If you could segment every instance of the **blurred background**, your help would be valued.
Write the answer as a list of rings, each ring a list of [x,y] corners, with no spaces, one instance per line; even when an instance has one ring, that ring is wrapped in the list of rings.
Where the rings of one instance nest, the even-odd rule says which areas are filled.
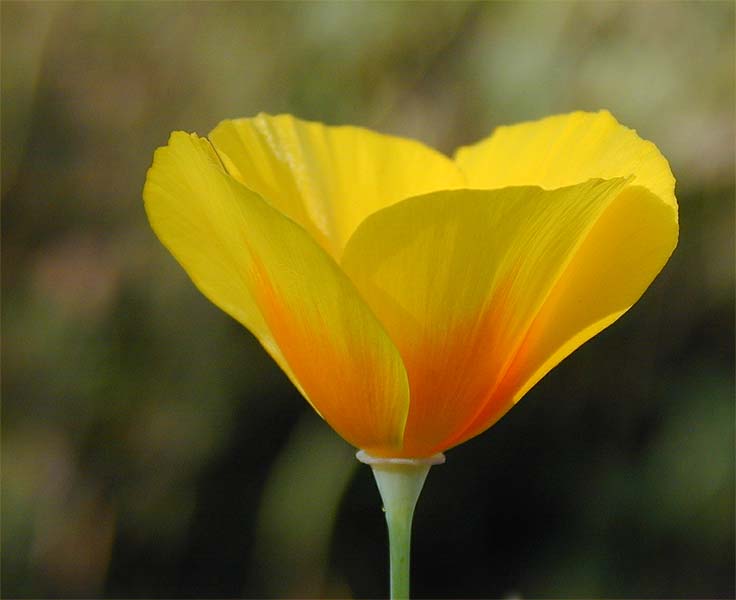
[[[177,128],[206,134],[222,118],[283,112],[335,124],[348,122],[419,139],[445,152],[487,136],[495,126],[577,109],[609,108],[617,118],[660,146],[678,179],[681,231],[680,245],[664,271],[633,310],[555,369],[491,431],[448,453],[446,465],[432,469],[415,516],[412,587],[416,598],[734,597],[734,2],[376,3],[326,2],[293,3],[5,2],[0,5],[2,48],[2,590],[4,598],[379,597],[387,595],[387,548],[379,497],[369,469],[353,460],[353,450],[319,420],[250,334],[204,299],[155,238],[144,215],[140,192],[155,149]]]

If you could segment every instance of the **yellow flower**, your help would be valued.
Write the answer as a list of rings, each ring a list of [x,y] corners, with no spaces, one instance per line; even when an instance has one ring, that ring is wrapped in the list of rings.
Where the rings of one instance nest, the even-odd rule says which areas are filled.
[[[453,160],[419,143],[355,127],[331,127],[286,115],[222,121],[207,138],[175,131],[166,146],[157,150],[144,189],[145,205],[152,228],[201,290],[215,304],[250,329],[318,413],[351,444],[377,457],[427,457],[470,439],[491,426],[558,362],[614,321],[636,302],[668,259],[678,240],[678,219],[672,172],[657,148],[605,112],[579,112],[497,129],[488,139],[458,150]]]

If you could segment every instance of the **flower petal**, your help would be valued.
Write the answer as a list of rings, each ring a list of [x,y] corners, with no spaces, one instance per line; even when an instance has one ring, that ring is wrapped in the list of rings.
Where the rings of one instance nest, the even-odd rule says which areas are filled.
[[[623,179],[593,180],[575,186],[549,191],[536,187],[445,191],[409,199],[367,217],[347,244],[342,265],[398,346],[408,373],[411,392],[409,416],[404,437],[403,456],[425,456],[447,449],[491,400],[496,419],[512,405],[514,390],[506,390],[503,397],[494,396],[494,389],[501,386],[505,372],[549,294],[596,223],[627,182]],[[607,264],[599,264],[597,275],[606,274]]]
[[[577,112],[549,117],[538,121],[497,128],[491,136],[476,144],[458,149],[455,158],[472,188],[493,189],[509,186],[534,185],[549,189],[572,185],[594,178],[635,177],[633,184],[645,187],[667,203],[676,206],[674,191],[675,182],[667,162],[654,144],[639,137],[636,132],[618,123],[610,113],[606,110],[595,113]]]
[[[168,146],[157,151],[144,188],[145,206],[154,231],[208,298],[252,331],[315,408],[349,442],[368,451],[398,447],[401,443],[408,406],[408,385],[400,356],[378,321],[333,260],[296,224],[225,173],[209,141],[177,131],[172,135]]]
[[[473,437],[492,425],[503,413],[503,406],[509,407],[516,402],[549,371],[573,351],[615,321],[637,301],[662,268],[677,244],[678,222],[676,207],[666,202],[642,187],[629,185],[610,205],[595,224],[560,277],[534,320],[505,373],[502,382],[465,430],[452,441],[453,446]]]
[[[612,203],[590,232],[541,308],[493,395],[464,431],[450,442],[454,445],[472,437],[492,425],[503,413],[500,407],[517,401],[545,374],[575,349],[613,322],[635,303],[664,265],[677,243],[678,231],[677,201],[674,195],[675,182],[666,160],[653,143],[640,139],[636,132],[619,124],[606,110],[595,113],[577,112],[497,129],[488,139],[457,151],[456,160],[473,187],[496,187],[531,184],[551,189],[597,177],[633,176],[633,180]]]
[[[210,134],[210,139],[224,158],[227,169],[238,180],[302,226],[334,257],[339,258],[348,238],[366,216],[399,200],[435,190],[464,187],[464,178],[452,160],[416,141],[381,134],[362,128],[350,126],[331,127],[319,123],[300,120],[288,115],[273,116],[261,114],[254,118],[222,121]]]

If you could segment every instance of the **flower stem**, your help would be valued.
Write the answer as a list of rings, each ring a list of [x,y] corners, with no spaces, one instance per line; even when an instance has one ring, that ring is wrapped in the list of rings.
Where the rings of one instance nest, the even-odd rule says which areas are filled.
[[[382,499],[389,536],[390,570],[390,599],[395,600],[408,600],[410,588],[410,551],[412,520],[415,507],[430,467],[444,462],[444,455],[439,454],[423,459],[386,459],[373,457],[361,450],[357,455],[358,460],[371,466]]]
[[[390,599],[408,600],[410,584],[410,557],[411,531],[413,516],[413,508],[401,507],[394,510],[386,509],[385,517],[388,524],[390,556]]]

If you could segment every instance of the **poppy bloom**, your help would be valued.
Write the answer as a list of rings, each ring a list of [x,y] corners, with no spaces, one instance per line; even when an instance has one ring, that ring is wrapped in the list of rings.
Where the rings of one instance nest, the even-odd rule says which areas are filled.
[[[250,330],[319,414],[348,442],[378,458],[424,458],[458,445],[490,427],[542,377],[571,352],[613,322],[636,302],[668,259],[678,240],[678,219],[672,172],[658,149],[605,112],[579,112],[497,129],[491,136],[448,157],[417,142],[350,126],[331,127],[285,115],[223,121],[205,138],[181,132],[173,132],[167,146],[157,150],[144,189],[145,205],[152,228],[199,288],[214,303]]]

